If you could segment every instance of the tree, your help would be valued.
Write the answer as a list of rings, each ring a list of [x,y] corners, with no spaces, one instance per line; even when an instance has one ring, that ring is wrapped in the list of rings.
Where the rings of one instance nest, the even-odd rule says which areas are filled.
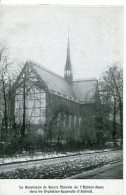
[[[1,44],[0,42],[0,110],[1,116],[0,123],[0,133],[1,143],[0,148],[1,146],[1,154],[4,155],[3,150],[3,141],[8,140],[9,140],[9,136],[8,121],[9,121],[8,116],[8,93],[10,85],[9,68],[9,67],[12,63],[12,61],[10,61],[8,53],[8,49],[5,44]]]
[[[0,85],[1,91],[1,98],[3,101],[3,107],[2,105],[1,109],[3,113],[3,118],[4,124],[3,124],[6,130],[8,127],[8,105],[7,107],[8,101],[8,93],[10,85],[9,67],[12,63],[12,61],[10,61],[9,56],[7,52],[8,48],[3,44],[0,44],[0,81],[1,87]]]
[[[104,112],[108,113],[112,113],[113,117],[113,132],[112,130],[113,143],[115,143],[116,131],[116,117],[118,112],[120,115],[121,137],[121,145],[122,147],[123,129],[123,69],[116,63],[114,64],[109,69],[105,72],[104,72],[100,80],[99,85],[100,83],[101,99],[102,104],[104,107]]]
[[[9,143],[10,139],[9,131],[11,127],[11,123],[13,119],[9,112],[10,110],[11,105],[10,101],[11,97],[11,89],[12,85],[14,82],[18,74],[16,69],[13,69],[13,67],[14,63],[15,62],[10,59],[8,51],[9,50],[6,45],[7,44],[1,43],[0,44],[0,112],[1,117],[0,121],[1,139],[1,143],[6,140],[7,140]],[[15,67],[17,66],[14,66]],[[18,68],[19,70],[19,67]]]

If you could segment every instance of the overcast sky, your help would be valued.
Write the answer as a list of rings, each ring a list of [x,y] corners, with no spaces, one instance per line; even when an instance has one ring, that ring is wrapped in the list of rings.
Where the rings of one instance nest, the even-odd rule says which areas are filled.
[[[94,77],[98,78],[101,76],[102,72],[106,70],[107,66],[110,66],[118,60],[122,65],[123,61],[123,7],[103,7],[59,6],[44,6],[8,6],[0,7],[0,41],[5,42],[9,48],[10,57],[13,59],[17,59],[17,61],[24,62],[30,59],[34,61],[63,76],[66,57],[68,33],[68,25],[69,27],[69,33],[71,57],[71,60],[73,68],[74,78],[78,79],[81,78]]]

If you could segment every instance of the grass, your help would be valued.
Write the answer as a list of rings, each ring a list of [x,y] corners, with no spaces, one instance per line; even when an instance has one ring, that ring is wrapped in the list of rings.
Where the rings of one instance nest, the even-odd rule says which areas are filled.
[[[60,179],[69,177],[73,175],[78,174],[82,172],[96,168],[115,161],[119,161],[122,160],[122,153],[120,152],[116,152],[118,153],[111,152],[111,154],[108,153],[104,154],[100,154],[99,157],[94,154],[92,156],[88,157],[83,157],[65,162],[59,162],[48,164],[50,165],[44,164],[38,167],[36,166],[26,169],[22,168],[17,169],[13,171],[4,172],[0,173],[0,178],[7,179]]]

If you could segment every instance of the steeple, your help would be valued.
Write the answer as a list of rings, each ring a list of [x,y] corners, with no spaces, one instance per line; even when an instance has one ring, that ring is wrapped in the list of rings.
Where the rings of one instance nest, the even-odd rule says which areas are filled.
[[[69,34],[68,37],[68,41],[67,48],[67,52],[66,63],[64,71],[64,77],[67,81],[67,83],[68,81],[70,85],[71,84],[73,80],[72,66],[71,64],[70,53],[70,49],[69,38]]]

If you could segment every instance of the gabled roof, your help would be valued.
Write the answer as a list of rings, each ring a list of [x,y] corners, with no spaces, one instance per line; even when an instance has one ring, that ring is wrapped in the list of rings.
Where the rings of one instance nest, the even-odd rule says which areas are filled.
[[[97,80],[95,79],[88,79],[90,80],[86,80],[74,81],[73,84],[73,90],[75,95],[80,101],[84,101],[86,102],[90,101],[90,102],[94,101],[94,97],[98,84]]]
[[[51,91],[55,91],[70,97],[75,98],[76,98],[73,92],[73,89],[72,88],[66,80],[62,77],[57,74],[56,74],[51,71],[47,70],[47,69],[36,64],[32,62],[27,62],[27,64],[30,64],[41,78],[46,84],[47,85],[49,90]]]
[[[53,72],[48,70],[44,67],[40,65],[39,65],[35,62],[34,62],[29,61],[25,63],[28,65],[38,74],[42,81],[44,81],[50,92],[63,97],[79,103],[91,103],[95,101],[95,93],[98,85],[98,81],[95,79],[87,79],[83,80],[75,81],[70,85],[64,78]]]

